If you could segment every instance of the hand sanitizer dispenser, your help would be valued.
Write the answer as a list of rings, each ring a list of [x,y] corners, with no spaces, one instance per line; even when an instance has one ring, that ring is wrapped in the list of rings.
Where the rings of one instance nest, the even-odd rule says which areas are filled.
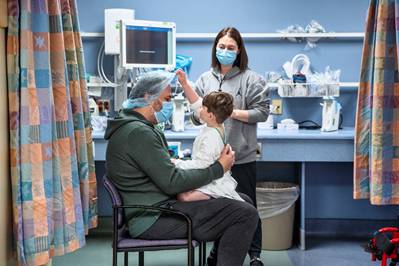
[[[176,95],[173,100],[173,106],[174,108],[172,118],[172,130],[175,131],[179,132],[180,131],[184,131],[185,116],[184,103],[184,98],[181,92],[180,94]]]
[[[321,131],[333,131],[338,130],[339,122],[340,111],[341,107],[340,105],[335,98],[328,96],[324,96],[323,98],[324,102],[323,104],[319,104],[323,106],[322,117],[322,126]]]
[[[274,109],[273,105],[270,105],[270,110],[269,115],[266,121],[264,122],[259,122],[258,124],[258,128],[261,129],[265,129],[270,130],[274,129],[274,117],[273,119],[274,113]]]

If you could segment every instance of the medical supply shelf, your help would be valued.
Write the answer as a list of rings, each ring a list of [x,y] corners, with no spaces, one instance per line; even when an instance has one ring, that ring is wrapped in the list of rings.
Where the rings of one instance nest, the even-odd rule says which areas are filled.
[[[258,39],[279,38],[284,39],[290,37],[316,37],[339,38],[364,38],[364,32],[339,32],[341,33],[333,32],[327,33],[243,33],[241,34],[244,39]],[[194,41],[196,40],[213,39],[217,36],[217,33],[176,33],[176,41],[190,39]],[[89,38],[92,37],[104,37],[104,33],[98,32],[81,32],[81,36]],[[356,82],[340,82],[340,87],[358,87],[360,83]],[[87,87],[111,87],[106,83],[87,83]],[[129,83],[128,86],[132,86]],[[312,95],[308,97],[313,97]]]
[[[87,87],[113,87],[110,84],[106,83],[93,83],[87,82]],[[130,87],[132,86],[132,83],[127,83],[127,86]]]
[[[261,156],[256,160],[260,163],[265,162],[292,162],[299,163],[300,166],[297,174],[301,188],[300,209],[299,234],[297,237],[299,246],[301,250],[305,250],[305,222],[306,214],[305,210],[306,176],[306,164],[316,162],[353,162],[354,152],[354,128],[344,128],[340,130],[331,132],[322,132],[319,130],[309,130],[301,129],[297,131],[285,131],[258,129],[257,134],[257,141],[262,145]],[[187,128],[184,132],[174,132],[170,130],[163,131],[168,141],[177,141],[181,142],[181,150],[192,149],[193,142],[199,131],[199,127]],[[94,160],[98,162],[105,161],[105,155],[107,142],[104,138],[104,131],[93,131],[92,137],[94,142],[95,152]]]
[[[358,87],[359,85],[359,83],[357,82],[341,82],[338,84],[340,88],[345,87]],[[93,83],[87,82],[87,87],[112,87],[109,84],[105,83]],[[127,86],[130,87],[131,87],[131,83],[127,83]],[[279,87],[276,85],[277,86],[273,85],[276,83],[273,83],[272,86],[275,87]]]
[[[339,38],[364,38],[364,32],[343,32],[339,33],[333,32],[327,33],[243,33],[241,34],[244,39],[256,39],[279,38],[284,39],[290,37],[316,37]],[[213,39],[217,36],[217,33],[176,33],[176,41],[188,39],[194,40]],[[81,37],[104,37],[104,33],[98,32],[81,32]],[[359,86],[358,82],[341,82],[339,87],[357,87]],[[94,83],[96,84],[87,83],[87,87],[111,87],[105,83]],[[309,97],[313,97],[315,96],[307,96]],[[316,96],[317,97],[321,96]]]
[[[364,32],[344,32],[340,33],[332,32],[327,33],[241,33],[242,38],[252,38],[256,39],[263,38],[280,38],[284,39],[290,37],[320,37],[337,38],[335,37],[344,38],[364,38]],[[217,35],[217,33],[176,33],[176,39],[214,39]],[[81,32],[81,37],[104,37],[104,33],[86,32]]]
[[[266,38],[281,38],[283,39],[291,37],[302,37],[306,38],[313,37],[323,37],[334,38],[338,37],[349,38],[364,38],[364,33],[355,33],[357,32],[351,33],[352,32],[344,33],[340,33],[330,32],[328,33],[241,33],[241,36],[246,39],[253,38],[253,39]],[[176,37],[180,39],[214,39],[217,35],[217,33],[177,33]]]
[[[340,93],[340,87],[339,83],[326,84],[320,83],[292,83],[286,84],[274,83],[269,85],[269,87],[278,87],[278,94],[282,97],[325,97],[323,96],[339,97]]]

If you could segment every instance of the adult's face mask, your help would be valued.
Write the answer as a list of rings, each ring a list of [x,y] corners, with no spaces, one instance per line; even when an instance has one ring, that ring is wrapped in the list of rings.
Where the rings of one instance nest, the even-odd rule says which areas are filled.
[[[233,64],[236,59],[237,53],[237,51],[230,51],[226,49],[225,50],[217,49],[216,52],[216,56],[220,63],[223,65],[229,66]]]
[[[171,102],[163,102],[161,101],[163,105],[161,110],[157,112],[154,111],[154,114],[158,123],[166,122],[171,116],[173,112],[173,103]],[[159,98],[158,100],[160,101]]]

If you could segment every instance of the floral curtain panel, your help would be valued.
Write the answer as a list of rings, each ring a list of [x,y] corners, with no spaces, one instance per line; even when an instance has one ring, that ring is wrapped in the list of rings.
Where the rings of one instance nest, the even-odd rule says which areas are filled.
[[[86,92],[85,69],[76,0],[8,0],[9,23],[7,45],[7,62],[10,128],[10,152],[13,206],[13,227],[15,256],[21,265],[42,265],[49,262],[49,258],[71,252],[85,245],[85,236],[89,229],[97,226],[97,186],[94,166],[90,116]]]
[[[370,2],[366,24],[360,82],[358,95],[357,114],[355,128],[354,186],[354,199],[369,198],[372,204],[377,205],[399,204],[399,86],[398,63],[399,23],[399,0],[371,0]]]

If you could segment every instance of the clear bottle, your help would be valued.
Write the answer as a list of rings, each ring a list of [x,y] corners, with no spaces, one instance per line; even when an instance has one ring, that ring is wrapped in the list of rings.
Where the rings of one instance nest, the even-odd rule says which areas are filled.
[[[274,129],[274,106],[272,105],[270,105],[270,112],[268,118],[266,122],[266,126],[265,129]]]

